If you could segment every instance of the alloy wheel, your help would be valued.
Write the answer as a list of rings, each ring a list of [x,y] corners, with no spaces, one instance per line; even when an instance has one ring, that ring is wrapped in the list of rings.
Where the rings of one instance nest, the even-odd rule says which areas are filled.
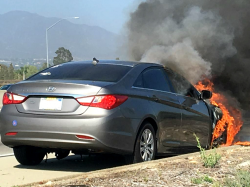
[[[140,153],[141,157],[143,160],[144,161],[148,161],[152,160],[154,153],[154,138],[153,134],[149,129],[145,129],[142,134],[140,140]]]

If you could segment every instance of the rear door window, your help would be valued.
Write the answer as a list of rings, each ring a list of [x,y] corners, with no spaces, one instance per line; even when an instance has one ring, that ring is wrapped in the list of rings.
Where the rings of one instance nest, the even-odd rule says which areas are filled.
[[[171,92],[167,78],[164,71],[162,69],[156,68],[151,68],[142,72],[137,79],[134,84],[135,87],[139,87],[156,90],[165,91]]]
[[[144,87],[143,84],[143,78],[142,73],[141,73],[135,82],[133,86],[136,87],[144,88],[142,87]]]
[[[192,97],[196,99],[199,99],[199,95],[198,92],[190,82],[186,79],[180,75],[172,71],[168,70],[166,70],[167,73],[169,78],[171,81],[176,93],[187,96]]]
[[[84,63],[85,62],[81,63],[77,62],[79,63],[67,63],[58,65],[42,71],[26,80],[40,80],[55,79],[76,80],[86,80],[95,81],[112,82],[116,82],[120,80],[127,72],[133,68],[129,66],[118,65],[108,64],[98,64],[96,65]]]

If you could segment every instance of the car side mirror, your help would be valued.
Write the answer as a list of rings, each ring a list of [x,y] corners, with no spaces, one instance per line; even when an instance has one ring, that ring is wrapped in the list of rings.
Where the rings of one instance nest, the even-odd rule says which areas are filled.
[[[201,98],[204,99],[210,99],[212,96],[212,92],[208,90],[202,90],[201,94]]]

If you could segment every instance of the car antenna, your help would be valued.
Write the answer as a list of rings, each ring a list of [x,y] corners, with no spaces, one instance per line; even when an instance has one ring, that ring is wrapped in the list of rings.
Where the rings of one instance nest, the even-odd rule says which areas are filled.
[[[95,65],[100,61],[95,58],[93,58],[92,64]]]

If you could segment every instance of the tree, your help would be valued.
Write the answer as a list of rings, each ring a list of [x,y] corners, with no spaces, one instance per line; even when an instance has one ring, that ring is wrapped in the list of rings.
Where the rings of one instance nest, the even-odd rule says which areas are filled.
[[[2,64],[1,63],[0,74],[0,80],[7,80],[9,76],[8,67]]]
[[[47,63],[43,63],[41,68],[39,68],[39,71],[41,71],[47,68]]]
[[[57,65],[63,63],[72,61],[73,59],[71,52],[67,49],[63,48],[65,47],[61,47],[55,52],[57,55],[58,56],[54,57],[53,61],[54,65]]]
[[[14,79],[17,80],[21,80],[20,75],[20,70],[18,69],[19,70],[15,70],[14,73]]]
[[[27,66],[27,72],[26,76],[27,78],[33,75],[38,72],[38,70],[36,66]]]
[[[15,72],[17,76],[16,76],[19,80],[22,79],[24,80],[29,77],[38,72],[38,70],[36,66],[33,66],[29,65],[27,66],[21,67],[20,69],[15,71]]]
[[[13,63],[11,63],[8,69],[8,76],[9,80],[13,80],[14,78],[14,68],[12,64]]]
[[[18,80],[22,80],[23,74],[23,73],[22,69],[19,69],[15,71],[15,76]]]

